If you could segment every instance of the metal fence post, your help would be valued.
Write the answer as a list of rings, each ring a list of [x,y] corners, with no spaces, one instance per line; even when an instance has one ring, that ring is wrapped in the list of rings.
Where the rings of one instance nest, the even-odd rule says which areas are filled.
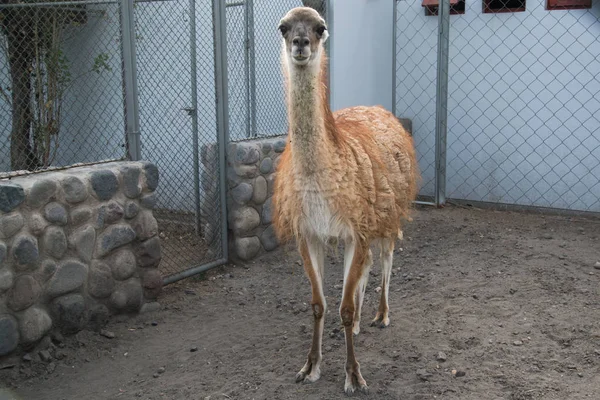
[[[435,200],[436,206],[440,207],[444,205],[446,200],[446,166],[447,134],[447,113],[448,91],[448,71],[449,49],[449,28],[450,0],[440,0],[438,11],[438,43],[437,66],[436,107],[436,126],[435,131],[436,135],[435,148]]]
[[[248,104],[247,113],[248,118],[247,123],[247,137],[257,137],[256,122],[256,99],[255,70],[256,66],[255,61],[254,24],[254,0],[245,0],[245,13],[246,47],[245,51],[246,57],[246,79]]]
[[[194,190],[196,234],[200,236],[202,223],[201,218],[200,179],[199,145],[197,111],[197,73],[196,38],[196,25],[195,0],[189,0],[190,24],[189,22],[190,32],[190,73],[191,95],[191,107],[187,110],[192,119],[192,134],[193,156],[194,178]]]
[[[216,104],[217,108],[217,122],[219,157],[219,170],[220,178],[219,183],[221,215],[221,239],[223,258],[228,258],[228,243],[226,195],[227,188],[226,175],[227,171],[226,154],[226,148],[229,144],[228,125],[228,98],[227,75],[227,50],[226,27],[226,17],[225,0],[213,0],[213,15],[215,71]]]
[[[392,54],[392,113],[397,117],[396,113],[396,109],[397,81],[397,73],[396,69],[397,67],[396,63],[397,55],[396,51],[397,43],[397,0],[393,0],[393,10],[392,14],[393,26]]]
[[[128,156],[130,160],[141,160],[141,146],[139,120],[138,93],[137,80],[136,50],[135,35],[134,13],[133,8],[134,4],[133,0],[121,0],[121,35],[123,76],[125,99],[126,140]]]

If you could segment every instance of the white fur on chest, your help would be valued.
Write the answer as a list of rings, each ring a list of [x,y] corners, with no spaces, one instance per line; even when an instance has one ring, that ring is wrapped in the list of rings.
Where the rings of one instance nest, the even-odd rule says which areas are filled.
[[[327,242],[333,238],[337,238],[348,239],[350,231],[340,216],[333,213],[330,208],[327,199],[324,197],[322,192],[317,189],[317,185],[313,183],[306,186],[302,194],[302,212],[301,228],[305,235],[317,237],[323,242]]]

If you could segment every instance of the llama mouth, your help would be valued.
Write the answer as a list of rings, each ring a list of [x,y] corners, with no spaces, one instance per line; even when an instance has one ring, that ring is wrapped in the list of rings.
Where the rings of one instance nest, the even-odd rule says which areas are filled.
[[[305,65],[309,62],[309,58],[311,57],[301,56],[294,56],[292,57],[296,65]]]

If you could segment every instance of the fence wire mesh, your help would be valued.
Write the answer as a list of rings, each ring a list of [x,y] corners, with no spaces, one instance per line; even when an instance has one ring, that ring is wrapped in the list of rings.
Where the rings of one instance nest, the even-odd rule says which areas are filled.
[[[396,81],[395,106],[396,115],[403,118],[408,118],[412,120],[412,133],[418,157],[418,161],[422,178],[420,196],[430,199],[435,195],[435,143],[436,109],[437,61],[438,43],[438,18],[421,18],[422,6],[413,1],[398,1],[397,6],[395,20],[396,25],[395,64]]]
[[[276,2],[265,0],[251,0],[241,1],[227,0],[227,36],[229,108],[229,137],[233,142],[250,138],[279,136],[287,133],[287,116],[285,106],[283,78],[280,66],[280,37],[276,28],[281,18],[292,8],[302,6],[313,7],[327,20],[327,0],[283,0]],[[260,42],[260,47],[254,44]]]
[[[79,1],[74,4],[46,2],[32,2],[0,5],[0,22],[2,46],[0,56],[0,171],[30,171],[85,162],[122,158],[126,152],[123,132],[124,120],[123,103],[124,99],[121,70],[120,17],[118,4]]]
[[[543,1],[501,1],[467,2],[465,16],[451,16],[448,122],[448,196],[454,198],[587,211],[600,211],[600,76],[600,2],[593,9],[561,10],[547,10]]]
[[[450,1],[454,9],[450,12],[448,87],[446,197],[453,199],[581,211],[600,212],[600,74],[600,3],[583,0],[569,1],[482,0],[478,1]],[[426,38],[437,36],[437,11],[435,7],[422,7],[426,3],[399,1],[397,18],[397,112],[399,116],[412,117],[425,181],[423,192],[427,193],[433,189],[430,178],[435,165],[431,152],[431,143],[435,144],[434,123],[420,124],[420,120],[430,120],[436,113],[422,111],[423,106],[435,103],[429,66],[434,67],[436,55]]]
[[[221,205],[217,193],[220,173],[218,160],[215,156],[210,163],[200,163],[200,154],[203,148],[210,147],[216,150],[217,136],[217,126],[213,26],[213,4],[211,0],[198,1],[175,0],[166,2],[136,2],[134,7],[140,115],[140,126],[142,133],[142,158],[150,160],[157,165],[161,174],[161,183],[157,189],[158,204],[155,213],[159,226],[163,257],[160,267],[164,277],[223,258],[220,230]],[[207,225],[212,228],[209,238],[206,231]],[[202,206],[208,211],[203,213]]]
[[[245,1],[227,0],[226,5],[227,56],[228,90],[229,122],[229,136],[234,140],[244,139],[252,136],[250,132],[250,117],[251,109],[249,81],[251,49],[251,45],[249,41],[249,24],[248,13],[252,3]]]

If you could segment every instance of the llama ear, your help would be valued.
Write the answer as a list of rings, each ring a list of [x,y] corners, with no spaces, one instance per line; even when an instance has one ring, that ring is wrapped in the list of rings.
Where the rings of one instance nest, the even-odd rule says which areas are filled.
[[[328,33],[327,29],[325,25],[322,25],[317,28],[316,29],[316,33],[318,38],[323,42],[325,42],[329,36]]]
[[[285,36],[289,29],[286,25],[282,24],[280,24],[278,28],[282,35],[283,36]]]

